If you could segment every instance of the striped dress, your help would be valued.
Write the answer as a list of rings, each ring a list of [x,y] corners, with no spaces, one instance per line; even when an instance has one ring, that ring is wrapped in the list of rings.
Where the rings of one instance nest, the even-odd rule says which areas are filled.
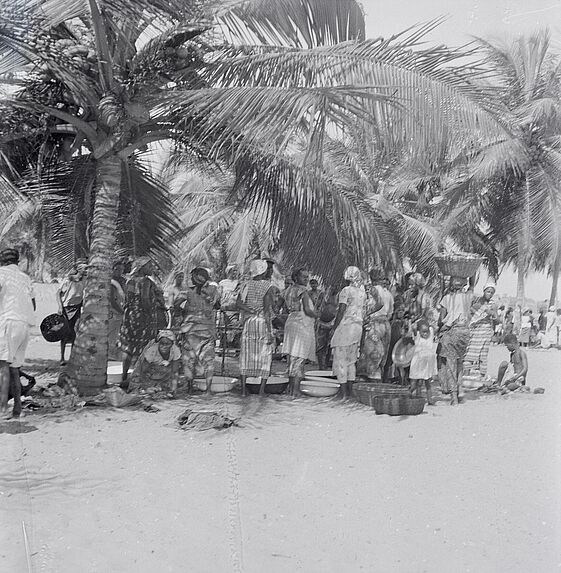
[[[244,324],[241,337],[240,350],[240,375],[245,376],[266,378],[270,375],[273,345],[268,343],[268,335],[270,328],[264,315],[264,297],[272,286],[271,282],[267,280],[252,280],[245,285],[241,292],[241,298],[243,303],[255,311],[255,314],[248,315],[243,317]]]
[[[470,325],[470,340],[464,361],[464,365],[476,371],[484,378],[487,374],[489,349],[494,332],[494,325],[492,317],[489,312],[493,313],[494,305],[494,301],[484,302],[480,301],[474,304],[472,308],[474,312]]]

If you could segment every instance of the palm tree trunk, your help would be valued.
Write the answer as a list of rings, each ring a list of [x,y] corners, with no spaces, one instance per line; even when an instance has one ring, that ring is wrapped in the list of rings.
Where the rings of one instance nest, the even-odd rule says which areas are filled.
[[[525,177],[524,194],[523,196],[524,202],[523,210],[521,214],[520,230],[518,238],[518,246],[517,265],[518,269],[517,286],[517,298],[519,303],[524,307],[525,301],[525,281],[526,275],[529,269],[531,244],[530,243],[531,226],[530,217],[530,185],[528,177]]]
[[[105,385],[108,353],[108,334],[109,292],[115,245],[115,231],[118,213],[121,175],[121,161],[117,156],[113,155],[98,160],[96,171],[96,193],[91,231],[90,255],[83,308],[76,339],[65,373],[77,386],[81,395],[94,395]]]
[[[523,306],[525,302],[525,274],[526,276],[525,267],[525,262],[523,258],[518,262],[517,279],[517,301]]]
[[[559,278],[561,271],[561,249],[558,249],[553,263],[551,271],[552,279],[552,285],[549,303],[549,306],[554,306],[556,303],[558,288],[558,284]]]

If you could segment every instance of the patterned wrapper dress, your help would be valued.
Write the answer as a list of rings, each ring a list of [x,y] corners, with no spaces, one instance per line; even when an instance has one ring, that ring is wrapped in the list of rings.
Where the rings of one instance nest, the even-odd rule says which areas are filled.
[[[243,324],[240,347],[240,375],[245,376],[267,378],[270,374],[272,359],[273,344],[269,344],[268,337],[271,325],[266,322],[270,317],[266,318],[264,312],[264,297],[273,286],[270,280],[252,280],[245,284],[241,292],[241,301],[256,313],[242,316]]]
[[[284,350],[289,357],[288,362],[288,376],[295,377],[303,378],[304,374],[304,364],[306,360],[315,362],[316,354],[315,319],[309,316],[304,312],[302,298],[307,289],[303,286],[299,285],[293,285],[287,288],[284,295],[286,305],[290,313],[284,327],[284,339],[283,346]]]

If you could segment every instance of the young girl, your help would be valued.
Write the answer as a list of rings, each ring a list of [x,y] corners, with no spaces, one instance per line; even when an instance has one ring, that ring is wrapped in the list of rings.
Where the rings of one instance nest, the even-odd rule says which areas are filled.
[[[411,383],[410,389],[412,395],[420,396],[423,383],[426,390],[427,404],[433,405],[431,393],[431,380],[437,373],[437,363],[436,352],[437,344],[434,340],[434,332],[426,319],[421,319],[414,325],[415,339],[414,354],[411,362],[409,375]]]

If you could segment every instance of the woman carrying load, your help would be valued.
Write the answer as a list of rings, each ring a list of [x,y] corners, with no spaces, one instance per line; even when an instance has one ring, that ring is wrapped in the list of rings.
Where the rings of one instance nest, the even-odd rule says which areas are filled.
[[[440,330],[438,352],[440,365],[439,370],[439,378],[443,393],[451,393],[451,405],[457,405],[459,401],[459,395],[463,371],[463,363],[469,343],[470,337],[469,325],[471,312],[472,292],[462,292],[466,281],[463,277],[451,277],[449,291],[440,301],[440,311],[439,322]]]

